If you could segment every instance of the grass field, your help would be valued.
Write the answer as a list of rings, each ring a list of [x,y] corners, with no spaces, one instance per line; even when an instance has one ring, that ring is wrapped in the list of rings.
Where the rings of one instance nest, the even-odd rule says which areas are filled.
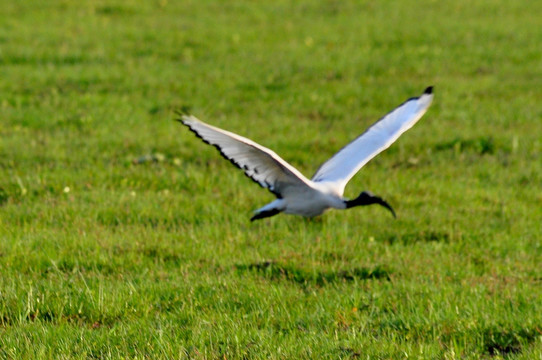
[[[108,1],[6,1],[0,8],[0,359],[64,358],[327,359],[542,359],[542,2],[538,1],[310,1]],[[420,122],[388,150],[369,163],[346,188],[347,197],[368,189],[388,200],[399,214],[395,221],[384,208],[368,207],[330,212],[313,221],[282,215],[250,224],[251,211],[274,199],[178,123],[173,112],[180,109],[270,147],[310,177],[320,164],[389,110],[434,84],[435,102]]]

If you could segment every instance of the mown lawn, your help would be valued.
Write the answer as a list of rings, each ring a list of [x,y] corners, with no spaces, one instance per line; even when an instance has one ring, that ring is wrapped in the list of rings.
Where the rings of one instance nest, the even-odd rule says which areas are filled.
[[[542,34],[540,1],[309,1],[108,1],[5,1],[0,8],[0,359],[82,358],[361,359],[542,359]],[[399,215],[395,221],[385,209],[373,207],[331,212],[313,220],[283,215],[250,224],[251,211],[274,199],[174,120],[176,110],[188,111],[208,122],[246,136],[274,150],[310,177],[321,163],[383,115],[430,84],[435,86],[435,102],[422,120],[387,151],[370,162],[347,187],[347,197],[368,189],[390,201]]]

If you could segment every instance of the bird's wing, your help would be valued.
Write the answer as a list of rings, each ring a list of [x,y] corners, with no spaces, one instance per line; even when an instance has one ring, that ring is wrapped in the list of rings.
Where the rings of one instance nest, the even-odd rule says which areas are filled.
[[[244,171],[246,175],[261,186],[269,190],[280,199],[290,189],[301,186],[303,187],[310,186],[310,181],[296,169],[281,158],[274,152],[248,139],[235,134],[204,123],[193,116],[182,116],[181,122],[205,142],[216,147],[223,156],[235,165]]]
[[[400,137],[399,136],[409,129],[419,120],[429,107],[433,98],[432,87],[428,87],[420,97],[412,98],[408,100],[386,115],[374,124],[366,131],[339,151],[331,158],[323,164],[322,164],[313,177],[311,181],[318,182],[329,182],[332,186],[341,196],[347,183],[365,164],[378,154],[387,148]]]

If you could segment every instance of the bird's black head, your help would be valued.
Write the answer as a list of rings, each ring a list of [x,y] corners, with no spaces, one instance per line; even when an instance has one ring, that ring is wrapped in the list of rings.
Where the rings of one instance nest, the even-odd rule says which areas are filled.
[[[345,201],[346,205],[346,208],[349,208],[357,206],[363,206],[367,205],[378,204],[388,209],[392,214],[396,218],[395,212],[391,206],[384,200],[380,197],[376,196],[370,192],[366,191],[362,191],[356,199],[350,200]]]

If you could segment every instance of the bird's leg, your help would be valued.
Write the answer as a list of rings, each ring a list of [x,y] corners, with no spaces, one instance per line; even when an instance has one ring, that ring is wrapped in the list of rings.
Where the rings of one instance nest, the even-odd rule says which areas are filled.
[[[250,220],[251,222],[255,220],[261,219],[273,216],[278,214],[283,211],[276,209],[269,209],[271,210],[266,210],[256,213]]]

